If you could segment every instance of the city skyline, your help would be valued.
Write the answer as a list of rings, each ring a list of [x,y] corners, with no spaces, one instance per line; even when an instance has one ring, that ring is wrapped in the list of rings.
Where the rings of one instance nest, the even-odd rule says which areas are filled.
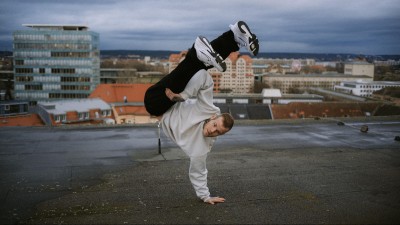
[[[309,0],[291,1],[239,1],[235,0],[210,1],[206,0],[196,1],[162,1],[158,0],[140,1],[117,0],[54,1],[46,0],[42,1],[4,0],[0,3],[0,51],[12,51],[12,33],[17,30],[26,30],[21,24],[81,24],[100,34],[100,50],[118,49],[125,50],[164,50],[179,51],[184,50],[191,46],[196,36],[203,35],[211,40],[229,29],[228,25],[238,20],[245,20],[260,40],[260,52],[326,53],[347,53],[369,55],[400,55],[400,6],[399,1],[393,0],[374,1],[370,0],[330,1],[313,1]]]

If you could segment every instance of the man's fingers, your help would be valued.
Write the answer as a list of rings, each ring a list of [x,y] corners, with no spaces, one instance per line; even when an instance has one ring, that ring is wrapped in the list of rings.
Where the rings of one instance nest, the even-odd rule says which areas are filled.
[[[166,88],[165,92],[167,96],[170,96],[172,91],[170,89]]]
[[[225,202],[225,199],[221,198],[217,199],[213,202]]]
[[[179,95],[181,94],[177,94],[173,92],[168,88],[166,88],[165,91],[166,96],[172,101],[177,102],[182,102],[186,100],[184,99]]]
[[[225,202],[225,199],[223,198],[217,197],[213,197],[207,202],[210,204],[214,205],[216,203],[221,203]]]
[[[221,201],[225,201],[225,198],[217,197],[215,197],[216,200]]]
[[[168,88],[166,88],[165,93],[167,97],[171,100],[172,100],[173,96],[173,92]]]

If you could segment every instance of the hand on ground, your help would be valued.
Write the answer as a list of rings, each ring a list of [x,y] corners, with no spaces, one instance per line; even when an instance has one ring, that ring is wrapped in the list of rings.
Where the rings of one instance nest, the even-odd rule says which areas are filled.
[[[216,203],[221,203],[225,202],[225,198],[217,197],[211,197],[205,202],[213,205]]]

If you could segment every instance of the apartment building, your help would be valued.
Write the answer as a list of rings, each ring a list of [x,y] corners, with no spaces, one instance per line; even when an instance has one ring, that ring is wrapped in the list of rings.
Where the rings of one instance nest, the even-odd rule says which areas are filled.
[[[379,60],[375,60],[377,61],[374,61],[374,65],[379,66],[396,66],[400,65],[400,60],[387,60],[383,61]]]
[[[263,76],[263,82],[267,84],[272,88],[280,89],[283,94],[287,94],[292,92],[292,90],[297,89],[304,90],[311,87],[324,88],[322,89],[334,90],[335,86],[339,85],[341,82],[348,81],[354,81],[361,80],[369,82],[373,81],[373,78],[368,76],[362,75],[356,75],[352,76],[341,74],[334,73],[332,74],[312,74],[302,75],[298,74],[282,75],[274,75],[268,74]]]
[[[111,106],[101,99],[99,98],[88,98],[86,99],[81,99],[77,100],[73,99],[65,100],[56,100],[45,102],[38,102],[37,106],[39,115],[46,125],[51,126],[57,126],[63,124],[96,124],[103,123],[109,120],[113,120]]]
[[[256,65],[266,65],[270,64],[285,65],[291,65],[294,63],[299,63],[303,66],[310,66],[315,65],[315,59],[298,59],[274,58],[276,59],[270,58],[256,58],[258,59],[253,59],[253,64]]]
[[[168,61],[169,63],[169,69],[168,73],[170,73],[178,66],[180,62],[184,60],[188,51],[186,50],[181,52],[177,54],[171,54]]]
[[[214,92],[217,93],[221,92],[240,93],[249,93],[253,91],[254,85],[254,77],[252,65],[252,59],[247,55],[242,55],[238,52],[232,52],[225,60],[227,67],[226,72],[221,72],[214,68],[208,70],[213,79],[214,83]],[[183,60],[187,53],[187,51],[183,51],[178,54],[171,54],[169,58],[169,72],[176,68],[177,65]]]
[[[282,58],[284,59],[276,58],[277,59],[269,58],[256,58],[252,60],[252,64],[255,76],[256,75],[260,75],[260,74],[269,72],[272,73],[278,73],[282,74],[291,73],[298,73],[303,66],[312,66],[316,65],[315,59],[290,59]]]
[[[13,33],[14,61],[15,98],[32,102],[53,100],[60,99],[68,99],[87,98],[100,82],[99,34],[95,32],[89,31],[89,27],[78,25],[59,25],[37,24],[25,24],[26,27],[33,28],[28,30],[18,30]]]
[[[372,78],[374,77],[374,64],[369,63],[364,61],[355,61],[353,62],[346,62],[344,65],[344,74],[349,75],[355,76],[360,75],[365,75]]]
[[[225,61],[227,65],[227,70],[222,73],[219,87],[219,91],[216,90],[216,92],[221,92],[221,90],[225,90],[231,93],[252,93],[254,86],[254,76],[252,66],[252,59],[247,55],[242,55],[238,52],[232,52]]]

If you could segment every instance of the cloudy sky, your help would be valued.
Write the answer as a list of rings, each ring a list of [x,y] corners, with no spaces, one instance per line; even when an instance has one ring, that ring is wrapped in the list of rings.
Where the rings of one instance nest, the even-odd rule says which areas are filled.
[[[228,25],[239,20],[245,20],[260,40],[261,52],[333,53],[347,53],[371,55],[394,54],[400,54],[400,0],[236,0],[55,0],[0,0],[0,50],[12,50],[12,31],[27,29],[22,24],[76,24],[89,26],[90,30],[100,33],[100,49],[169,50],[179,51],[190,47],[197,35],[204,35],[211,40],[228,29]]]

